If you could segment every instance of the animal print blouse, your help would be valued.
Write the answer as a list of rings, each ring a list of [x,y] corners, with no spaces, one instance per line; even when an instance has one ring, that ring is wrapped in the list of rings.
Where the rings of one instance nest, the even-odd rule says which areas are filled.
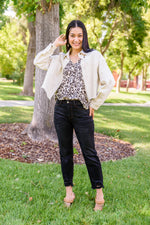
[[[79,100],[82,104],[85,109],[87,109],[89,108],[89,104],[86,92],[85,87],[84,81],[82,77],[81,60],[80,58],[77,63],[74,63],[70,60],[65,67],[63,71],[63,78],[62,82],[60,86],[57,90],[55,94],[55,98],[59,100]]]

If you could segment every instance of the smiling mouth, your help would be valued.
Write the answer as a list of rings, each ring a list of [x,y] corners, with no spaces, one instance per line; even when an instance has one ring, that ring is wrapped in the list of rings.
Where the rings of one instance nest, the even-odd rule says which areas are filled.
[[[78,44],[72,43],[77,46],[81,44],[80,43]]]

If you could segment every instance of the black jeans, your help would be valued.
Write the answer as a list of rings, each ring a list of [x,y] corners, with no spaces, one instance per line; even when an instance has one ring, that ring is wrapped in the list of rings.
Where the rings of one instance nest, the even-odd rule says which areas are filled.
[[[61,163],[61,167],[65,186],[73,186],[73,129],[74,129],[82,151],[87,168],[91,183],[93,189],[99,188],[103,188],[103,177],[102,173],[101,164],[96,152],[95,148],[94,137],[94,123],[92,118],[89,114],[89,110],[84,109],[80,101],[76,100],[69,100],[71,101],[63,100],[57,100],[55,105],[54,116],[54,121],[57,134],[59,143],[60,155]]]

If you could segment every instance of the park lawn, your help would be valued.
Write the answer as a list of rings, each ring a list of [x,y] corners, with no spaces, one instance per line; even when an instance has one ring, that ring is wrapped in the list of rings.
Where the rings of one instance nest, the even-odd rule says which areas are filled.
[[[33,111],[33,107],[30,107],[26,106],[22,107],[18,106],[20,107],[0,107],[0,123],[20,123],[18,122],[26,123],[30,123],[32,119]]]
[[[135,89],[129,89],[129,90],[128,94],[125,90],[125,88],[121,88],[121,92],[117,94],[115,91],[115,87],[110,94],[108,98],[105,102],[108,103],[144,103],[150,101],[150,91],[145,92],[141,92]],[[19,95],[23,88],[20,86],[18,86],[10,81],[4,81],[0,80],[0,100],[32,100],[35,98],[33,97],[27,96],[23,96]]]
[[[101,224],[116,225],[122,225],[126,224],[131,225],[145,225],[150,224],[150,209],[148,200],[150,196],[149,188],[150,184],[149,177],[149,171],[150,167],[149,163],[150,135],[149,131],[150,117],[150,108],[117,106],[102,106],[95,114],[95,127],[96,131],[131,142],[137,150],[136,156],[116,161],[103,162],[102,165],[104,177],[104,184],[105,206],[102,212],[93,212],[95,192],[91,189],[89,180],[85,165],[75,165],[74,187],[74,191],[76,195],[76,200],[70,209],[65,208],[63,204],[63,198],[65,194],[61,172],[60,165],[56,164],[28,164],[2,159],[0,161],[0,224],[21,225],[41,224],[43,225],[54,224],[61,225],[65,224],[69,225],[76,224],[97,225]],[[29,122],[31,121],[33,108],[13,107],[8,115],[6,108],[0,108],[0,115],[3,111],[3,119],[0,122],[15,122],[12,115],[18,111],[16,122]],[[23,121],[22,116],[23,111],[27,119]],[[7,116],[7,121],[4,116],[5,111]],[[21,116],[19,121],[19,114]]]
[[[135,148],[137,149],[141,148],[145,151],[149,151],[150,149],[150,107],[143,107],[121,106],[103,106],[99,108],[99,109],[95,114],[95,130],[98,132],[106,134],[106,135],[115,137],[129,142],[134,145]]]
[[[28,96],[23,96],[19,95],[21,92],[23,88],[23,87],[17,85],[12,83],[11,81],[4,81],[0,80],[0,100],[26,100],[30,101],[34,99],[34,97]]]
[[[145,93],[145,91],[141,92],[141,91],[134,89],[129,89],[129,92],[126,92],[125,88],[121,88],[121,89],[120,93],[116,93],[115,87],[110,94],[105,102],[108,103],[143,103],[150,102],[150,91],[146,91]]]

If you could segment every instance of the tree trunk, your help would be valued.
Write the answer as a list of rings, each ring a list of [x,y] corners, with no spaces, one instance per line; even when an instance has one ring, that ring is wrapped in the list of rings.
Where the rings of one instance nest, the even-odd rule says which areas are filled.
[[[53,95],[51,100],[48,99],[46,94],[45,92],[41,87],[45,77],[46,71],[44,71],[36,67],[35,78],[35,89],[34,112],[32,120],[32,121],[28,128],[28,136],[34,140],[39,140],[41,141],[47,138],[48,138],[54,141],[57,140],[54,125],[53,117],[55,100]],[[58,38],[59,34],[59,4],[54,4],[50,6],[45,0],[43,0],[42,2],[41,0],[42,6],[42,12],[38,7],[36,14],[36,53],[37,53],[45,48],[49,43],[54,41],[57,36]]]
[[[34,61],[36,46],[36,37],[35,26],[35,22],[28,22],[28,26],[30,35],[29,43],[28,47],[27,58],[26,66],[24,78],[24,82],[23,91],[22,90],[21,95],[33,96],[33,84],[34,70],[33,59]]]
[[[139,89],[139,76],[137,74],[136,79],[136,89]]]
[[[138,62],[135,62],[137,63],[133,66],[132,70],[129,71],[127,82],[126,88],[126,92],[128,92],[129,85],[130,83],[131,75],[135,69],[138,64]]]
[[[123,67],[124,57],[124,53],[121,53],[121,71],[119,75],[117,80],[116,93],[120,93],[120,87],[121,81],[123,74]]]
[[[146,85],[147,81],[147,77],[145,73],[144,84],[144,91],[148,90],[147,89]]]
[[[147,89],[146,85],[147,81],[147,76],[148,74],[147,73],[149,65],[150,64],[146,64],[145,68],[144,77],[144,88],[145,92]]]
[[[126,92],[128,92],[130,82],[131,76],[131,74],[129,72],[128,76],[126,88]]]
[[[144,89],[144,65],[142,70],[141,77],[141,85],[140,90],[143,91]]]

